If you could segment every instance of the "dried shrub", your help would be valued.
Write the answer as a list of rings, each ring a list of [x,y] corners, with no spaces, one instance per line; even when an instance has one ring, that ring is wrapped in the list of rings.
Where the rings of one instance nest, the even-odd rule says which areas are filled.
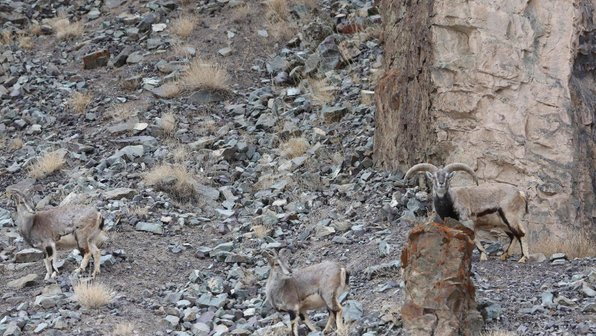
[[[9,149],[12,150],[16,150],[21,149],[24,145],[24,141],[20,138],[13,138],[10,143],[9,145]]]
[[[298,31],[298,27],[295,23],[291,22],[279,21],[271,21],[268,25],[271,35],[275,41],[285,41],[290,39],[295,36]]]
[[[315,105],[321,105],[328,104],[333,101],[337,88],[326,84],[325,80],[309,79],[307,81],[308,87],[306,91],[308,92],[312,100]]]
[[[596,256],[596,243],[591,236],[590,232],[584,229],[572,232],[569,228],[567,232],[562,232],[560,236],[550,235],[534,242],[530,246],[531,252],[544,253],[547,257],[555,253],[565,253],[570,258],[577,258],[592,257]]]
[[[135,325],[132,323],[119,323],[119,324],[115,326],[113,332],[112,330],[111,336],[130,336],[135,335]]]
[[[253,224],[252,229],[256,237],[263,239],[264,238],[269,235],[270,229],[263,225],[254,225]]]
[[[8,45],[12,43],[12,35],[11,31],[7,30],[5,30],[0,33],[0,45]]]
[[[36,179],[40,179],[45,177],[59,170],[64,166],[65,162],[65,151],[58,150],[46,153],[36,160],[35,163],[30,166],[29,171],[29,176]]]
[[[165,84],[162,86],[163,94],[164,97],[169,98],[175,97],[179,95],[182,91],[182,90],[179,83],[175,81],[173,82],[169,82]]]
[[[130,119],[138,114],[138,107],[139,109],[138,103],[134,102],[127,102],[127,103],[115,105],[107,111],[106,115],[114,120],[119,121]]]
[[[106,285],[99,282],[92,281],[94,282],[79,282],[73,285],[74,295],[76,300],[83,306],[87,308],[98,308],[105,305],[111,303],[114,297],[114,292]]]
[[[170,26],[171,31],[176,35],[182,38],[186,38],[191,35],[196,26],[197,22],[196,17],[192,16],[183,16],[173,20]]]
[[[178,200],[189,200],[194,199],[196,195],[195,190],[196,183],[196,178],[192,173],[188,171],[186,167],[182,165],[161,164],[152,168],[151,170],[143,175],[144,180],[147,185],[155,187],[166,192]]]
[[[60,16],[50,21],[50,25],[54,30],[58,39],[63,40],[78,37],[82,35],[84,31],[84,27],[82,22],[78,21],[72,22],[64,16]]]
[[[208,89],[219,90],[228,90],[228,84],[229,76],[227,71],[223,67],[216,63],[201,59],[202,58],[195,58],[190,64],[188,69],[179,80],[181,87],[186,90]]]
[[[32,49],[33,47],[33,40],[31,37],[31,36],[24,34],[19,34],[17,38],[18,44],[18,46],[22,49]]]
[[[280,145],[282,155],[290,159],[304,155],[310,146],[307,140],[303,137],[294,137],[285,142]]]
[[[158,122],[158,126],[161,128],[164,133],[168,135],[172,135],[174,133],[176,126],[176,120],[175,116],[172,112],[168,112],[163,114],[162,115]]]
[[[252,7],[248,3],[244,3],[244,4],[237,6],[233,9],[232,17],[232,21],[235,23],[239,23],[243,22],[248,18],[252,11]]]
[[[81,113],[85,112],[85,111],[92,101],[93,100],[93,96],[91,94],[78,92],[74,92],[70,98],[68,102],[69,106],[77,113]]]
[[[288,2],[287,0],[267,0],[267,17],[272,21],[289,21],[289,16],[290,12]]]
[[[174,161],[180,163],[185,161],[188,159],[189,153],[187,147],[183,145],[178,145],[172,152],[172,157]]]

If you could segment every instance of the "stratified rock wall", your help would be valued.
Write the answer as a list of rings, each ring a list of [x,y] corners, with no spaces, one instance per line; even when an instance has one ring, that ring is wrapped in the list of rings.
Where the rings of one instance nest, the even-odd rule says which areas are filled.
[[[555,0],[524,0],[502,1],[480,0],[447,0],[395,2],[389,0],[380,2],[385,21],[386,76],[381,78],[377,90],[378,111],[376,116],[375,157],[379,165],[389,168],[402,168],[426,160],[438,164],[460,161],[473,167],[481,179],[517,185],[528,194],[530,231],[534,239],[552,233],[563,235],[567,227],[592,226],[596,215],[595,198],[595,99],[594,71],[596,47],[594,28],[594,0],[559,1]],[[408,65],[418,59],[420,54],[432,59],[417,63],[418,69]],[[429,70],[431,77],[423,86],[419,84]],[[420,99],[419,104],[395,104],[407,101]],[[430,17],[421,17],[421,6]]]

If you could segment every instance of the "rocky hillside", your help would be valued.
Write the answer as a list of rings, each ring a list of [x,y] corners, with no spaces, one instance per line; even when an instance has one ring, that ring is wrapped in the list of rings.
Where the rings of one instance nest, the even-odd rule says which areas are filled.
[[[102,247],[102,274],[92,283],[104,286],[85,292],[72,274],[82,257],[68,248],[60,253],[60,276],[44,282],[43,254],[28,248],[13,225],[14,205],[5,197],[0,198],[0,335],[286,335],[288,315],[275,312],[265,304],[264,285],[270,269],[261,254],[264,249],[286,247],[292,252],[290,264],[296,268],[331,258],[350,268],[350,292],[343,302],[345,319],[351,323],[351,335],[401,335],[399,310],[404,297],[399,256],[410,227],[425,217],[429,208],[427,191],[402,184],[402,173],[376,168],[372,163],[375,108],[372,98],[383,61],[381,15],[371,0],[341,0],[251,1],[247,0],[145,1],[109,0],[101,1],[4,1],[0,5],[0,190],[16,185],[29,193],[38,210],[63,204],[93,204],[102,211],[110,239]],[[476,297],[484,315],[487,331],[500,330],[515,335],[596,335],[596,258],[570,259],[558,254],[523,265],[493,257],[503,251],[498,241],[488,247],[493,256],[488,262],[473,261]],[[318,326],[324,326],[328,313],[320,311],[309,314]]]

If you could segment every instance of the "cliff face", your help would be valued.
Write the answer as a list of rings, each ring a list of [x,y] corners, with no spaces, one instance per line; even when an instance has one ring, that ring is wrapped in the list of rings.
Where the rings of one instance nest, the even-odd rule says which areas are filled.
[[[529,224],[534,238],[549,233],[562,234],[565,226],[593,225],[596,214],[595,199],[596,181],[596,132],[594,128],[596,105],[595,76],[596,56],[595,1],[520,0],[503,2],[484,0],[446,0],[397,2],[384,0],[380,4],[384,19],[385,43],[385,74],[378,84],[375,144],[375,159],[382,167],[403,169],[413,164],[424,161],[441,164],[457,161],[466,163],[475,169],[481,179],[513,184],[528,192],[530,207]]]

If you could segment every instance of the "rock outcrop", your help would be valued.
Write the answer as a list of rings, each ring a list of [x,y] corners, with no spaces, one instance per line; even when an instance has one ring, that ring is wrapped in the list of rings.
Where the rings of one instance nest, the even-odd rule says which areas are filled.
[[[596,131],[594,125],[596,110],[596,51],[595,4],[591,0],[557,1],[510,1],[506,3],[479,0],[461,1],[442,0],[401,2],[382,0],[380,4],[384,20],[385,72],[376,89],[377,107],[374,156],[378,165],[388,168],[402,168],[424,161],[442,164],[457,161],[466,163],[475,168],[480,179],[514,184],[527,192],[529,199],[529,224],[532,241],[553,234],[564,239],[565,234],[582,227],[594,233],[596,213]]]
[[[402,253],[401,259],[404,270],[403,276],[405,283],[405,301],[401,311],[404,326],[409,335],[415,336],[434,335],[452,336],[461,335],[479,335],[483,322],[482,317],[476,307],[475,296],[475,289],[470,275],[474,233],[469,229],[456,221],[449,219],[443,224],[432,222],[425,225],[419,225],[413,229],[409,236],[407,244]]]

